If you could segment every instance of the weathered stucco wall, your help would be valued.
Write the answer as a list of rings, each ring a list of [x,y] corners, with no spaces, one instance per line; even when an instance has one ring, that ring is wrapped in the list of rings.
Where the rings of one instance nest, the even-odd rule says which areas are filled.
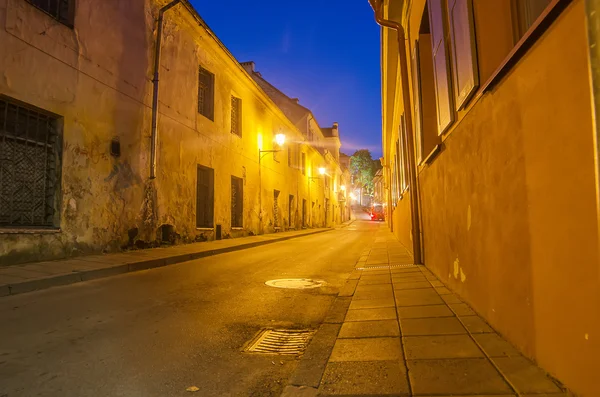
[[[600,383],[597,378],[600,361],[600,287],[594,177],[593,147],[583,1],[575,1],[561,15],[494,90],[484,95],[460,121],[445,140],[445,149],[420,176],[426,265],[490,322],[492,326],[574,391],[586,396],[600,396]]]
[[[26,2],[19,0],[0,0],[0,94],[63,116],[62,138],[63,142],[60,229],[48,231],[0,229],[0,256],[2,265],[58,258],[89,252],[114,251],[135,243],[141,246],[155,245],[166,239],[172,243],[214,239],[213,230],[196,230],[196,174],[198,165],[214,168],[214,224],[221,224],[224,238],[275,231],[274,212],[274,189],[279,190],[279,223],[282,230],[289,226],[288,198],[294,194],[296,211],[300,211],[301,199],[324,202],[325,189],[313,186],[309,194],[307,177],[301,174],[299,150],[306,151],[309,164],[326,165],[339,174],[339,165],[327,163],[320,154],[306,143],[301,133],[230,56],[217,40],[180,5],[165,16],[160,73],[157,167],[157,179],[149,180],[150,130],[155,21],[159,5],[152,0],[116,3],[78,0],[74,30],[66,27]],[[199,114],[197,106],[199,64],[215,74],[214,122]],[[231,229],[231,176],[244,178],[243,229]],[[295,149],[292,163],[288,165],[287,151],[265,155],[261,163],[262,177],[259,182],[258,149],[273,149],[273,136],[280,132],[285,133],[288,141]],[[242,137],[230,133],[231,94],[242,99]],[[121,156],[110,156],[110,142],[115,137],[121,142]],[[160,228],[164,225],[172,226],[173,234],[164,237]],[[312,226],[325,224],[317,210]],[[262,228],[260,224],[259,188],[262,194]]]
[[[127,228],[137,223],[144,189],[142,180],[147,160],[138,154],[147,152],[147,145],[142,136],[148,129],[144,122],[149,114],[147,107],[147,78],[151,29],[144,29],[151,20],[144,3],[136,2],[113,5],[103,2],[78,2],[78,29],[74,31],[55,21],[25,2],[16,0],[5,0],[0,3],[0,93],[57,114],[64,117],[63,134],[61,224],[61,233],[0,233],[0,254],[3,264],[9,261],[25,261],[40,258],[53,258],[90,251],[111,250],[127,242]],[[123,150],[120,158],[110,157],[109,144],[113,137],[120,139]],[[112,29],[104,29],[109,21]]]
[[[400,242],[413,254],[412,231],[410,193],[408,189],[402,199],[397,202],[397,206],[393,211],[393,232]]]

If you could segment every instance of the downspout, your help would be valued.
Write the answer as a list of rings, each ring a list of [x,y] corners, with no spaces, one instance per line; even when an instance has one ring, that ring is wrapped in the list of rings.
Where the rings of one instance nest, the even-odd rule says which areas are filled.
[[[592,111],[592,118],[594,149],[596,198],[597,224],[600,233],[600,161],[599,157],[600,147],[600,126],[598,123],[598,117],[600,114],[600,0],[585,0],[586,21],[588,36],[589,64],[589,71],[591,87]]]
[[[159,71],[160,63],[161,47],[163,24],[163,19],[164,13],[181,2],[181,0],[173,0],[159,10],[158,19],[156,47],[155,48],[155,61],[154,66],[153,89],[152,114],[151,135],[150,171],[150,179],[156,178],[156,170],[157,136],[158,97],[159,93]]]
[[[394,29],[397,33],[400,68],[402,92],[403,104],[406,127],[406,134],[408,154],[408,167],[410,183],[411,212],[413,249],[414,261],[415,264],[422,264],[422,257],[421,236],[419,214],[419,197],[418,193],[414,151],[414,141],[412,123],[412,117],[410,105],[410,94],[408,90],[408,65],[406,55],[405,34],[404,29],[401,24],[393,21],[383,19],[383,0],[368,0],[374,11],[376,21],[380,26]]]

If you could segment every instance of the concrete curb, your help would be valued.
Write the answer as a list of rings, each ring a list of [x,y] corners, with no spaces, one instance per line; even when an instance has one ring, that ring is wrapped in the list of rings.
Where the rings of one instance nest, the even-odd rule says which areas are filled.
[[[347,313],[351,301],[351,297],[338,295],[328,311],[324,320],[307,348],[305,353],[300,360],[296,369],[289,379],[281,397],[312,397],[317,395],[319,386],[327,365],[338,335]]]
[[[288,236],[238,245],[227,247],[203,251],[179,254],[160,258],[152,257],[149,252],[139,251],[150,256],[140,258],[134,258],[129,261],[95,269],[86,270],[63,274],[53,275],[46,277],[10,284],[0,286],[0,297],[10,296],[60,286],[114,276],[121,274],[166,266],[210,256],[252,248],[264,245],[336,230],[332,229],[320,230],[299,235]]]

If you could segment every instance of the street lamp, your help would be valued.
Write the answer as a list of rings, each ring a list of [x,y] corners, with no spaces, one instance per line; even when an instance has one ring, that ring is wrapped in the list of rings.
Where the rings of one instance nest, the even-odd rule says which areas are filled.
[[[276,134],[274,139],[276,148],[268,150],[264,150],[259,146],[259,160],[258,164],[259,168],[259,234],[262,234],[262,220],[263,216],[262,209],[262,178],[261,163],[262,157],[266,154],[271,153],[275,153],[281,151],[285,142],[285,134],[281,133]]]

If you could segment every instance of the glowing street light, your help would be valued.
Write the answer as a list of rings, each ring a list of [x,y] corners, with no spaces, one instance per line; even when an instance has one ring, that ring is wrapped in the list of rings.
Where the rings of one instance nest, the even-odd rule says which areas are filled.
[[[346,186],[345,185],[341,185],[340,188],[343,192],[344,191],[346,190]]]
[[[326,171],[327,170],[323,167],[319,167],[318,170],[319,174],[321,175],[325,175]]]
[[[285,135],[282,133],[278,133],[280,134],[276,134],[275,139],[276,144],[281,147],[282,146],[284,145],[285,141]]]

